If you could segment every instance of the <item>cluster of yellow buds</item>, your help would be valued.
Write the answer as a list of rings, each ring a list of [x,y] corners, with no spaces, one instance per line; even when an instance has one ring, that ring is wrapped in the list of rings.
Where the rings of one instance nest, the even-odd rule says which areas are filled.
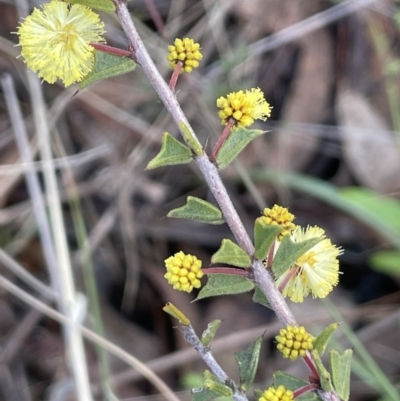
[[[200,43],[195,43],[193,39],[187,38],[182,39],[176,38],[173,45],[168,46],[169,53],[167,57],[171,69],[175,69],[176,66],[179,62],[182,63],[182,67],[179,73],[185,72],[189,73],[195,68],[199,67],[199,61],[203,57],[200,51]]]
[[[282,230],[278,237],[278,240],[282,240],[285,235],[289,235],[294,229],[296,227],[292,220],[296,217],[290,213],[288,209],[275,204],[272,208],[264,208],[263,214],[260,218],[265,224],[272,225],[278,225],[282,227]]]
[[[282,385],[281,385],[276,388],[272,386],[265,390],[262,394],[258,401],[290,401],[294,400],[294,396],[293,391],[289,390],[288,390]]]
[[[201,271],[202,262],[195,256],[188,254],[186,255],[181,251],[165,260],[165,264],[167,272],[164,276],[173,287],[174,289],[187,292],[191,292],[195,288],[199,288],[201,284],[200,280],[203,275],[202,269]]]
[[[275,337],[278,343],[277,348],[283,355],[284,358],[288,358],[291,360],[296,360],[299,356],[304,357],[307,351],[313,349],[313,337],[307,332],[303,326],[292,326],[288,325],[285,329],[281,329],[279,335]]]

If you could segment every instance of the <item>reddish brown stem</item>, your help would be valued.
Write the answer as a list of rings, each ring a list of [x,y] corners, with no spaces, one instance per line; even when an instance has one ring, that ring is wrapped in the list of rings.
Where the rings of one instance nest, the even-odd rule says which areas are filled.
[[[119,56],[124,57],[129,57],[133,58],[133,52],[121,49],[106,45],[97,43],[91,43],[90,45],[97,50],[100,51]]]
[[[222,133],[219,138],[214,147],[210,158],[211,161],[215,162],[217,156],[220,149],[226,140],[228,138],[233,126],[237,122],[232,118],[230,118]]]
[[[251,272],[245,269],[236,268],[224,267],[211,267],[209,268],[204,268],[203,267],[202,272],[207,275],[214,274],[223,274],[236,275],[240,276],[249,277]]]
[[[296,274],[297,270],[296,268],[292,267],[288,273],[286,275],[283,281],[279,286],[278,288],[281,293],[282,293],[288,283],[292,277]]]
[[[182,68],[183,67],[183,63],[179,61],[176,65],[173,72],[169,82],[169,87],[172,91],[175,89],[177,82],[179,76]]]
[[[305,363],[307,366],[312,376],[311,381],[314,381],[318,383],[320,382],[320,377],[315,365],[315,364],[311,357],[309,353],[307,353],[306,356],[305,356],[302,358]]]
[[[266,268],[271,268],[273,262],[274,254],[275,242],[273,242],[271,247],[268,253],[267,262],[266,266],[268,267]]]
[[[293,397],[296,398],[302,395],[315,390],[318,388],[318,385],[314,383],[310,383],[310,384],[304,386],[300,388],[293,392]]]

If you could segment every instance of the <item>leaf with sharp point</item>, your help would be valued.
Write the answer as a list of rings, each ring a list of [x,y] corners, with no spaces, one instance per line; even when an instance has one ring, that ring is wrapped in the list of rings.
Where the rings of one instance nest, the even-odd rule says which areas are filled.
[[[168,133],[166,131],[163,135],[162,146],[160,151],[148,164],[146,168],[151,169],[157,168],[162,166],[184,164],[188,163],[192,161],[192,154],[189,148],[185,145],[180,142]]]
[[[206,330],[204,330],[201,337],[201,341],[205,347],[209,348],[214,337],[219,327],[222,322],[220,319],[216,319],[209,323]]]
[[[247,350],[235,352],[235,357],[239,365],[240,371],[240,390],[247,391],[254,381],[255,375],[258,367],[259,359],[263,337],[261,336],[254,341],[248,348]]]
[[[127,57],[122,57],[99,51],[95,50],[94,52],[95,58],[95,63],[93,68],[83,79],[79,84],[79,88],[82,89],[95,82],[104,79],[124,74],[129,72],[135,69],[136,63],[131,59]]]
[[[343,354],[339,354],[336,350],[331,350],[329,353],[329,357],[330,371],[332,379],[332,383],[335,390],[338,396],[344,401],[348,401],[349,397],[350,389],[350,376],[351,370],[352,350],[348,348]]]
[[[223,239],[220,247],[218,251],[213,255],[211,259],[212,263],[224,263],[239,267],[249,267],[251,263],[251,259],[249,255],[241,248],[229,239]]]
[[[325,368],[319,355],[317,351],[315,350],[310,351],[312,352],[313,357],[318,373],[319,373],[321,386],[323,390],[329,392],[333,390],[331,378],[331,376],[327,369]]]
[[[232,131],[227,139],[221,147],[216,157],[216,161],[219,169],[222,169],[228,166],[239,154],[250,142],[259,136],[265,133],[265,131],[253,129],[251,130],[243,128],[237,128],[236,130]]]
[[[265,224],[262,218],[257,218],[255,222],[254,231],[255,250],[255,254],[256,258],[262,260],[266,259],[269,251],[277,236],[281,231],[282,227],[278,225]]]
[[[209,274],[208,277],[207,283],[200,291],[196,300],[197,300],[213,296],[227,295],[238,294],[250,291],[254,288],[254,283],[242,276],[227,274]]]
[[[335,331],[339,326],[339,323],[333,323],[324,329],[313,342],[313,349],[317,351],[320,356],[322,356],[326,349],[328,343],[331,337]]]
[[[298,259],[314,246],[321,241],[321,238],[313,238],[303,241],[295,243],[291,240],[289,236],[284,236],[282,241],[272,263],[272,270],[276,278],[280,277],[283,274],[291,267],[293,266]]]
[[[206,201],[196,197],[188,196],[187,202],[184,206],[172,210],[168,213],[167,217],[174,218],[184,218],[193,220],[209,224],[223,224],[225,221],[222,216],[222,212],[217,207]]]
[[[227,397],[232,396],[233,392],[232,388],[221,382],[214,374],[207,370],[204,373],[204,386],[196,389],[192,389],[192,401],[208,401],[222,396]]]

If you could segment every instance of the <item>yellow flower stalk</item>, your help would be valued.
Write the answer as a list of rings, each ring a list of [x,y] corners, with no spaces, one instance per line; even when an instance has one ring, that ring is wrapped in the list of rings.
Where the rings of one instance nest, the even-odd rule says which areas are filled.
[[[285,235],[289,235],[293,230],[296,227],[292,220],[296,217],[290,213],[288,209],[275,204],[272,208],[264,208],[263,214],[260,218],[265,224],[270,225],[278,225],[282,227],[282,232],[279,234],[278,239],[281,240]]]
[[[258,401],[290,401],[294,400],[294,398],[293,391],[289,390],[288,390],[282,385],[281,385],[277,388],[276,388],[272,386],[265,390],[262,394]]]
[[[167,57],[169,64],[170,68],[174,70],[178,63],[181,63],[181,68],[179,73],[187,72],[188,73],[199,66],[199,61],[203,57],[200,51],[200,43],[195,43],[193,39],[187,38],[182,39],[176,38],[173,45],[168,46],[169,53]]]
[[[326,238],[324,230],[316,226],[304,229],[298,226],[290,234],[292,242],[301,242],[313,238],[321,238],[321,241],[314,246],[297,260],[294,267],[285,272],[276,282],[277,287],[282,289],[282,293],[284,297],[288,297],[294,302],[303,302],[304,298],[311,292],[314,298],[325,298],[333,289],[333,287],[337,285],[339,277],[339,262],[337,258],[344,251],[332,244],[330,240]]]
[[[263,92],[258,88],[253,88],[244,92],[243,90],[230,93],[225,97],[218,98],[216,103],[217,107],[221,109],[218,113],[222,125],[227,125],[232,118],[235,122],[232,128],[251,126],[255,120],[259,119],[265,121],[271,114],[271,107],[267,101],[265,100]]]
[[[187,255],[181,251],[165,260],[165,264],[167,272],[164,276],[173,287],[174,289],[182,291],[191,292],[195,288],[199,288],[201,284],[200,280],[204,274],[201,269],[202,263],[197,257],[189,254]]]
[[[83,79],[92,69],[94,65],[94,49],[89,43],[105,42],[103,37],[104,31],[104,25],[99,16],[89,8],[83,5],[77,4],[70,5],[62,1],[55,0],[43,5],[41,10],[36,8],[18,27],[19,43],[22,49],[21,54],[28,67],[47,83],[54,83],[57,79],[61,79],[66,87]]]
[[[304,357],[307,351],[313,349],[313,337],[307,332],[303,326],[291,326],[287,325],[286,329],[281,329],[279,335],[274,338],[278,341],[277,348],[282,354],[284,358],[288,358],[293,361],[299,357]]]

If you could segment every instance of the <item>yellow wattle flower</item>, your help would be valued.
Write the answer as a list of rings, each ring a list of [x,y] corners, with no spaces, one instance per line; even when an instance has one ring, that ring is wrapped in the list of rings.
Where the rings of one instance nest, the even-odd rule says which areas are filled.
[[[288,297],[294,302],[303,302],[304,298],[311,292],[314,298],[325,298],[333,289],[337,284],[339,279],[339,262],[337,258],[344,251],[331,243],[331,242],[325,235],[324,230],[316,226],[312,227],[309,226],[305,229],[298,226],[291,232],[290,237],[293,242],[301,242],[313,238],[321,238],[321,241],[309,250],[296,261],[295,266],[289,269],[280,277],[276,281],[276,285],[280,288],[283,284],[282,295]]]
[[[165,264],[167,272],[164,276],[173,287],[174,289],[182,291],[191,292],[195,288],[199,288],[201,284],[200,280],[204,274],[201,269],[202,263],[197,257],[189,254],[187,255],[181,251],[170,257],[165,260]]]
[[[21,54],[28,67],[46,82],[53,83],[58,79],[62,80],[65,86],[81,81],[92,69],[94,65],[94,49],[89,43],[105,42],[103,37],[104,31],[104,23],[100,21],[100,16],[87,7],[79,4],[70,5],[62,1],[55,0],[43,5],[41,10],[36,8],[18,27],[19,43],[22,49]]]
[[[288,325],[285,329],[281,329],[279,335],[274,338],[278,341],[277,348],[282,354],[284,358],[288,358],[293,361],[299,357],[304,357],[307,351],[313,349],[313,337],[307,332],[303,326],[292,326]]]
[[[271,107],[267,101],[265,100],[263,92],[258,88],[253,88],[250,90],[234,92],[230,93],[225,97],[222,96],[218,98],[216,103],[217,107],[221,109],[218,113],[222,125],[227,125],[231,118],[235,121],[233,128],[249,126],[253,124],[254,120],[259,119],[265,121],[271,114]]]
[[[288,390],[282,385],[281,385],[277,388],[276,388],[272,386],[265,390],[262,394],[258,401],[290,401],[294,400],[294,398],[293,391],[289,390]]]
[[[179,62],[183,63],[182,64],[182,68],[179,73],[187,72],[188,73],[199,66],[199,61],[203,57],[200,51],[200,44],[193,41],[193,39],[187,38],[182,39],[176,38],[173,45],[168,46],[169,53],[167,57],[171,69],[174,69]]]

